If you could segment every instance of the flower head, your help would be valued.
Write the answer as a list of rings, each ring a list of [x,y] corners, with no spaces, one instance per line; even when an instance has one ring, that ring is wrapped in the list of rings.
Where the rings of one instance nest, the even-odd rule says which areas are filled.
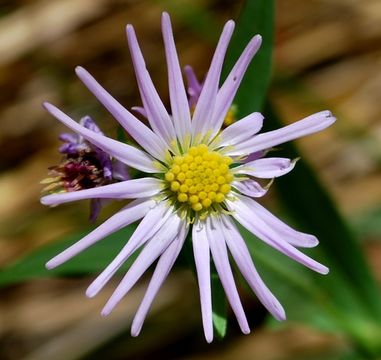
[[[43,189],[43,193],[70,192],[93,188],[109,184],[116,181],[122,181],[130,179],[126,166],[118,161],[113,161],[109,154],[100,149],[89,142],[80,135],[69,133],[62,133],[59,137],[63,144],[59,147],[59,152],[64,155],[59,165],[49,167],[49,178],[44,179],[42,183],[48,185]],[[95,221],[107,199],[91,199],[90,210],[90,221]],[[84,127],[99,134],[104,135],[91,117],[87,116],[80,119],[80,124]]]
[[[132,324],[132,335],[138,335],[154,297],[171,269],[189,233],[191,237],[199,285],[204,332],[208,342],[213,340],[210,270],[210,258],[212,258],[229,302],[244,334],[250,331],[239,297],[229,262],[228,251],[232,255],[240,271],[263,304],[278,320],[286,318],[282,306],[262,281],[253,263],[245,242],[236,226],[237,221],[269,245],[298,262],[319,273],[326,274],[328,269],[299,251],[296,247],[314,247],[318,242],[314,236],[294,230],[270,213],[255,200],[267,192],[268,187],[262,187],[256,179],[271,179],[287,174],[295,165],[295,160],[276,157],[270,158],[262,157],[265,151],[277,145],[322,130],[336,121],[329,111],[319,112],[284,128],[257,135],[263,124],[263,116],[259,113],[253,113],[220,131],[224,120],[248,65],[260,46],[261,38],[258,34],[250,41],[221,87],[219,81],[225,55],[234,27],[234,21],[227,22],[221,35],[208,72],[192,111],[189,105],[174,42],[169,16],[165,12],[162,17],[162,28],[167,64],[171,114],[167,111],[159,97],[148,72],[132,25],[127,26],[127,37],[144,109],[150,126],[146,126],[107,92],[87,71],[80,67],[75,70],[79,78],[125,129],[136,142],[136,146],[128,145],[88,129],[75,121],[51,104],[45,103],[44,107],[56,118],[91,144],[116,159],[147,174],[145,177],[78,191],[44,196],[41,201],[46,205],[54,205],[82,199],[135,199],[93,231],[47,263],[48,268],[56,267],[111,233],[140,219],[137,229],[117,256],[87,289],[87,295],[91,297],[97,294],[137,248],[142,250],[103,309],[102,314],[107,315],[129,291],[153,262],[158,261],[145,295]],[[241,160],[250,155],[252,159],[245,163]]]

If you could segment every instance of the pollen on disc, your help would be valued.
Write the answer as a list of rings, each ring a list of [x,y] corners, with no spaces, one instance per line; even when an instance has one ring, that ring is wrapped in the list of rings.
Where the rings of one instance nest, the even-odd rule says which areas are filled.
[[[207,145],[203,144],[189,148],[188,152],[180,156],[176,156],[172,159],[172,163],[165,175],[165,179],[168,184],[168,189],[173,193],[173,197],[179,202],[187,205],[196,212],[209,208],[215,203],[222,203],[231,189],[231,183],[234,178],[230,170],[229,165],[233,162],[231,158],[223,155],[216,151],[210,151]]]

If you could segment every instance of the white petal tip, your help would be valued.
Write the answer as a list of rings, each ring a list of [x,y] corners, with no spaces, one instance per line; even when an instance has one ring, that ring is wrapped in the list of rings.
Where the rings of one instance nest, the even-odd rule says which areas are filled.
[[[101,314],[101,315],[105,317],[109,315],[111,313],[112,309],[111,309],[106,306],[102,309]]]
[[[53,106],[53,105],[46,101],[45,100],[42,104],[42,106],[45,110],[50,111],[49,109]]]
[[[99,286],[97,289],[92,283],[87,289],[86,292],[86,296],[90,298],[92,298],[96,296],[100,290]]]
[[[286,316],[284,315],[277,315],[279,316],[275,317],[275,319],[281,322],[286,321]]]
[[[83,67],[79,66],[76,66],[75,69],[76,74],[79,76],[81,73],[86,72],[86,71]]]
[[[286,316],[285,312],[283,308],[279,309],[276,310],[278,310],[276,314],[274,314],[275,319],[279,321],[284,321],[286,320]]]
[[[136,337],[139,336],[141,329],[141,327],[135,327],[133,324],[130,332],[130,333],[132,337]]]
[[[337,117],[331,116],[330,118],[330,122],[331,124],[335,123],[337,119],[335,118]]]
[[[53,116],[57,118],[61,117],[60,116],[61,111],[54,105],[48,102],[43,102],[42,107],[46,110]]]
[[[43,205],[50,206],[58,205],[59,203],[59,202],[57,203],[54,199],[56,194],[51,194],[53,195],[48,195],[43,197],[40,199],[40,203]]]
[[[319,240],[316,238],[312,240],[311,241],[310,243],[306,244],[306,247],[310,247],[311,248],[315,247],[319,244]]]
[[[228,20],[225,25],[225,27],[227,27],[234,28],[235,24],[236,23],[232,20]]]
[[[127,24],[126,27],[127,34],[128,33],[134,32],[134,29],[132,25],[131,24]]]
[[[335,122],[336,121],[336,117],[333,116],[332,112],[328,110],[325,110],[319,113],[318,114],[326,119],[324,120],[329,123],[329,125]]]
[[[205,338],[208,344],[209,342],[209,344],[212,343],[213,339],[213,335],[206,335],[205,333]]]
[[[88,298],[93,298],[96,294],[94,291],[88,288],[85,293]]]
[[[164,11],[162,14],[162,19],[167,21],[170,20],[170,17],[168,13]]]
[[[57,265],[53,260],[48,261],[45,265],[46,269],[50,270],[54,269]]]
[[[255,112],[250,115],[254,116],[254,115],[256,116],[255,120],[258,121],[263,121],[264,119],[264,115],[262,113],[258,112]]]
[[[258,34],[254,36],[253,39],[254,41],[260,44],[262,43],[262,36]]]
[[[321,112],[324,116],[328,117],[332,117],[332,112],[329,110],[324,110]]]
[[[322,275],[327,275],[329,272],[329,268],[319,263],[316,263],[316,262],[309,268],[316,272]]]
[[[251,330],[250,332],[250,328],[247,327],[246,329],[246,327],[241,329],[242,333],[246,335],[250,334]]]

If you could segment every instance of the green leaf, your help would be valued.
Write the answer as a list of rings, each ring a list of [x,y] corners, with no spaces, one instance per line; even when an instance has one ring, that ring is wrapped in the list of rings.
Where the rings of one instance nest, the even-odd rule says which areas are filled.
[[[285,289],[282,302],[292,301],[294,295],[298,298],[296,302],[291,302],[287,309],[294,317],[330,331],[340,331],[350,337],[357,346],[372,354],[380,353],[381,333],[379,322],[381,318],[381,303],[378,289],[365,261],[358,243],[338,212],[334,204],[310,167],[301,160],[292,173],[280,178],[276,182],[283,208],[301,225],[301,230],[316,234],[321,242],[318,249],[307,249],[302,251],[324,262],[331,267],[331,273],[326,277],[314,274],[270,249],[261,247],[258,242],[250,249],[257,261],[273,270],[262,274],[272,289]],[[263,45],[253,62],[249,67],[235,100],[240,117],[262,109],[270,80],[274,22],[273,13],[274,5],[273,1],[248,0],[245,4],[241,17],[237,25],[237,31],[230,46],[225,75],[233,65],[246,44],[255,34],[260,33],[263,38]],[[267,128],[274,129],[282,126],[272,108],[268,105],[265,111]],[[286,144],[281,146],[285,151],[276,156],[300,157],[293,144]],[[250,245],[253,237],[246,233],[246,238]]]
[[[301,160],[291,173],[278,179],[275,184],[278,190],[278,194],[285,208],[302,227],[304,231],[314,233],[320,240],[319,250],[324,254],[323,258],[330,264],[332,268],[341,272],[347,283],[362,301],[370,314],[381,320],[381,300],[379,291],[375,281],[370,272],[358,242],[339,213],[331,198],[319,181],[316,175],[306,161]],[[293,158],[301,156],[292,143],[282,144],[281,156]],[[268,104],[265,114],[274,129],[282,126],[273,108]],[[332,289],[337,292],[341,289]]]
[[[225,337],[227,329],[227,304],[225,295],[224,290],[222,286],[218,276],[215,270],[211,273],[212,295],[212,306],[213,312],[212,314],[213,324],[215,331],[216,336],[218,339],[222,339]]]
[[[52,270],[48,270],[44,267],[46,262],[59,253],[87,234],[91,229],[85,232],[79,233],[63,240],[40,248],[14,264],[0,271],[0,286],[4,286],[36,278],[57,276],[62,275],[69,276],[89,274],[95,273],[103,270],[112,260],[127,241],[137,226],[131,225],[109,236],[62,265]],[[136,252],[124,265],[122,270],[126,270],[137,256]]]
[[[279,178],[276,182],[284,207],[302,226],[304,230],[317,234],[321,242],[321,247],[330,264],[340,270],[359,298],[364,298],[366,305],[377,318],[381,319],[381,303],[378,289],[365,261],[358,243],[338,212],[328,194],[320,184],[316,176],[304,161],[299,161],[294,171],[286,176]],[[230,47],[224,73],[226,74],[233,65],[246,44],[255,34],[260,33],[263,38],[263,43],[261,48],[248,69],[235,99],[241,117],[262,108],[270,80],[274,24],[274,6],[273,1],[248,0],[245,4],[240,18],[237,24],[237,28]],[[265,111],[267,127],[274,129],[283,126],[269,105]],[[292,144],[284,144],[285,155],[293,158],[301,156]]]
[[[247,0],[244,5],[242,10],[228,51],[223,73],[223,78],[226,77],[247,44],[256,33],[262,35],[262,44],[260,49],[249,66],[235,98],[235,102],[238,106],[238,113],[241,115],[261,110],[265,101],[271,77],[272,63],[272,52],[274,33],[274,0]]]
[[[246,240],[250,252],[261,276],[265,282],[285,308],[288,320],[307,323],[322,331],[333,333],[340,333],[347,337],[355,345],[356,350],[369,355],[379,354],[380,349],[381,329],[378,322],[366,314],[366,308],[353,293],[352,289],[338,271],[334,270],[331,274],[325,277],[306,268],[266,245],[251,234],[241,226],[240,230]],[[271,320],[272,327],[278,324],[275,320]],[[309,252],[317,253],[318,249],[314,249]],[[316,257],[314,253],[311,257]]]

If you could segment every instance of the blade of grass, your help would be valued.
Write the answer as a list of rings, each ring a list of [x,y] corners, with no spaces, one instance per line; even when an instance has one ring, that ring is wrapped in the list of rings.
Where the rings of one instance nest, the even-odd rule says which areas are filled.
[[[45,267],[45,263],[53,257],[87,234],[90,230],[76,234],[64,239],[40,248],[20,260],[16,263],[5,268],[0,271],[0,286],[4,286],[21,282],[27,280],[36,278],[60,276],[72,276],[90,274],[98,272],[104,269],[125,244],[135,229],[136,225],[131,225],[109,236],[69,261],[53,270],[48,271]],[[121,270],[126,270],[131,264],[138,254],[135,254],[130,257]]]
[[[254,35],[259,34],[262,36],[262,44],[260,49],[249,66],[235,98],[235,102],[238,106],[238,112],[241,116],[256,111],[261,111],[265,101],[271,78],[272,66],[272,51],[274,35],[274,0],[247,0],[244,5],[236,25],[236,29],[229,47],[223,73],[223,78],[225,78],[247,44]]]
[[[321,242],[319,250],[310,250],[315,255],[321,254],[321,259],[326,259],[331,267],[331,274],[326,278],[311,276],[305,284],[313,282],[315,291],[308,291],[310,296],[307,301],[315,301],[326,298],[327,306],[332,309],[328,315],[340,329],[370,353],[374,354],[380,351],[379,338],[380,333],[378,324],[381,314],[381,303],[378,289],[365,261],[360,248],[326,191],[320,184],[316,176],[306,163],[300,162],[292,173],[277,180],[280,198],[284,207],[302,226],[304,230],[317,234]],[[249,67],[235,100],[240,117],[262,109],[270,80],[274,22],[272,1],[265,1],[247,0],[237,25],[237,30],[231,44],[224,73],[226,75],[251,37],[260,32],[263,38],[263,45],[253,62]],[[267,120],[267,127],[273,129],[281,127],[282,125],[271,107],[266,105],[265,113]],[[281,146],[286,149],[286,155],[293,158],[300,156],[292,144]],[[352,322],[348,314],[354,314],[359,323]],[[358,327],[363,328],[359,333]]]
[[[339,213],[333,201],[319,181],[312,169],[306,161],[301,160],[289,175],[279,178],[275,183],[279,196],[286,210],[291,214],[304,230],[316,234],[320,241],[320,249],[328,260],[343,273],[364,304],[372,314],[381,320],[381,301],[379,290],[366,262],[358,242]],[[265,111],[266,118],[271,122],[271,128],[278,128],[282,125],[273,108],[268,104]],[[293,158],[301,156],[292,143],[282,144],[282,156]]]

